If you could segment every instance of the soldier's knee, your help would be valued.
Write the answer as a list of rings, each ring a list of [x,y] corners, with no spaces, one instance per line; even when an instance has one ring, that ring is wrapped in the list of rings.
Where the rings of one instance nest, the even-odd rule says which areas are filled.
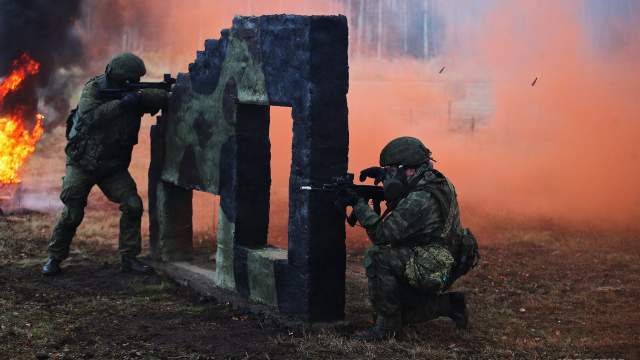
[[[387,260],[391,258],[392,254],[389,247],[372,246],[367,249],[365,253],[365,257],[368,258],[371,263],[380,265],[388,262]]]
[[[84,214],[84,207],[65,207],[62,213],[60,221],[67,227],[71,227],[75,228],[79,226],[83,220]]]
[[[373,266],[375,262],[378,257],[378,255],[377,255],[380,251],[378,247],[374,245],[375,246],[371,246],[365,250],[364,257],[364,263],[363,263],[365,268],[368,269]]]
[[[123,213],[127,216],[131,218],[138,218],[142,216],[143,212],[143,204],[141,198],[137,194],[133,194],[129,196],[126,196],[121,203],[120,208]]]
[[[370,246],[366,251],[364,257],[364,266],[368,277],[375,276],[379,276],[389,272],[390,263],[388,248],[376,246]]]

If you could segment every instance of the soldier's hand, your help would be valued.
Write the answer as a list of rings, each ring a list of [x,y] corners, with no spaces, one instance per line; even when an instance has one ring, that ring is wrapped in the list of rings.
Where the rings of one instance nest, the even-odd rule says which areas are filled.
[[[127,93],[121,98],[120,103],[121,106],[126,109],[133,109],[138,107],[139,106],[142,99],[142,92],[140,91],[134,91]]]
[[[154,114],[166,106],[168,99],[168,94],[166,90],[160,89],[143,89],[141,94],[142,100],[142,111],[146,113]]]
[[[360,197],[356,191],[350,188],[343,188],[338,191],[338,197],[343,206],[351,206],[355,205],[358,201]]]
[[[381,167],[370,167],[365,169],[360,172],[359,180],[362,182],[366,180],[368,178],[373,178],[374,180],[374,184],[376,185],[380,183],[380,182],[384,180],[386,174],[384,169]]]

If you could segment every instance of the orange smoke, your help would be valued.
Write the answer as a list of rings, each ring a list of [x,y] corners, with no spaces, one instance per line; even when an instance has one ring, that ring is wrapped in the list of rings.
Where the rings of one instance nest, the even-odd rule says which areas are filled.
[[[35,150],[36,144],[44,133],[44,129],[42,125],[45,116],[38,114],[36,117],[36,123],[34,127],[31,131],[25,129],[24,124],[24,117],[21,109],[15,109],[8,114],[0,115],[0,184],[8,184],[19,183],[20,179],[18,175],[19,170],[25,161],[32,155]],[[0,84],[0,107],[4,102],[6,95],[19,89],[22,83],[27,76],[37,74],[39,70],[39,64],[24,53],[20,58],[16,59],[12,64],[13,68],[10,74],[4,78]]]
[[[350,165],[355,170],[376,162],[379,149],[391,138],[401,135],[413,135],[421,138],[433,150],[437,165],[456,183],[466,224],[481,226],[496,218],[537,222],[541,220],[583,227],[604,227],[608,229],[637,228],[637,219],[640,215],[640,189],[636,184],[640,178],[639,152],[636,138],[640,130],[639,113],[640,73],[636,70],[640,53],[636,36],[619,50],[603,54],[595,49],[586,27],[582,2],[561,2],[518,1],[501,3],[489,10],[487,16],[479,16],[466,28],[458,28],[457,44],[450,44],[447,54],[428,63],[408,60],[385,62],[351,62],[351,84],[349,97],[351,146]],[[467,108],[490,105],[491,110],[487,116],[472,111],[463,115],[458,110],[464,102]],[[480,83],[484,84],[484,96],[472,98]],[[480,120],[474,131],[470,131],[474,117]],[[459,131],[459,123],[468,124],[467,130]],[[453,103],[453,115],[448,114],[448,103]],[[440,75],[437,70],[446,65],[447,70]]]
[[[447,12],[446,6],[463,7],[455,2],[434,1],[442,6],[448,31],[442,56],[428,60],[399,58],[392,59],[350,58],[349,114],[350,130],[349,166],[352,173],[377,163],[379,151],[394,136],[411,135],[421,138],[433,151],[439,168],[449,176],[458,190],[465,224],[474,227],[491,226],[493,219],[558,222],[581,226],[604,226],[610,229],[635,226],[640,213],[640,189],[636,184],[640,178],[639,153],[635,138],[640,131],[640,106],[635,98],[640,92],[640,73],[637,69],[640,52],[637,34],[620,50],[606,53],[594,50],[583,18],[585,2],[523,1],[487,1],[487,11],[465,19],[457,17],[460,8]],[[189,6],[180,6],[181,2],[170,0],[172,16],[152,29],[162,45],[143,55],[163,71],[185,71],[206,38],[218,38],[220,29],[229,27],[234,15],[257,15],[274,13],[323,14],[344,12],[337,1],[318,1],[236,2],[227,0],[214,3],[191,2]],[[290,162],[287,148],[274,146],[273,194],[286,194]],[[271,135],[279,143],[292,135],[289,110],[272,110]],[[286,200],[273,197],[273,216],[285,217]],[[200,222],[213,223],[212,210],[200,211],[196,208],[195,226]],[[278,226],[272,221],[271,231],[286,235],[284,221]],[[349,238],[365,238],[363,232],[355,231]],[[137,180],[147,180],[144,167]]]
[[[637,41],[632,41],[617,51],[599,52],[591,39],[583,16],[585,2],[506,2],[486,17],[485,27],[475,39],[477,47],[468,47],[478,64],[484,67],[492,82],[495,111],[485,131],[464,145],[454,142],[440,145],[445,166],[458,175],[464,200],[488,212],[532,218],[544,218],[585,227],[600,226],[610,228],[635,227],[640,211],[640,190],[636,185],[640,175],[636,134],[640,132],[638,94],[640,90],[640,74],[637,70],[638,50]],[[534,87],[530,85],[535,77],[539,78]]]

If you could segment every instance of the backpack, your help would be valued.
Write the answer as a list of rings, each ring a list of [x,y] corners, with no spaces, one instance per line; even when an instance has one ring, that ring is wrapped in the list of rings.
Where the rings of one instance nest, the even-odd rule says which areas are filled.
[[[455,195],[449,196],[442,190],[433,185],[420,186],[420,190],[426,191],[433,195],[438,203],[445,221],[440,237],[452,253],[456,263],[452,273],[451,282],[464,275],[477,265],[480,260],[480,257],[477,240],[469,228],[463,228],[459,231],[452,229],[454,220],[455,200]],[[451,194],[456,194],[453,186],[447,178],[435,170],[431,170],[446,183],[450,190]]]
[[[481,258],[479,252],[477,241],[475,237],[469,228],[465,228],[462,230],[461,241],[455,267],[452,275],[454,279],[456,279],[466,274],[478,264]]]
[[[74,127],[76,121],[78,108],[77,106],[76,108],[72,109],[69,114],[66,120],[66,131],[65,136],[68,141],[72,136],[71,135],[71,133]]]

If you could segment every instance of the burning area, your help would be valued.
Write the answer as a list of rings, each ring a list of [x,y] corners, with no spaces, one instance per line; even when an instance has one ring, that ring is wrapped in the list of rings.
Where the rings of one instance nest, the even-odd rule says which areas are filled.
[[[0,83],[0,185],[15,184],[20,183],[19,171],[23,164],[34,152],[37,144],[44,132],[43,125],[44,116],[40,114],[35,115],[35,124],[31,130],[27,129],[24,109],[20,105],[8,109],[4,107],[4,100],[7,95],[18,90],[28,76],[35,76],[39,71],[40,67],[38,63],[27,55],[23,54],[13,62],[12,71]]]
[[[72,28],[80,9],[80,2],[74,0],[56,4],[43,0],[17,1],[0,0],[0,193],[0,207],[15,208],[16,193],[28,193],[34,188],[50,188],[45,179],[35,175],[26,166],[47,131],[51,131],[63,122],[69,110],[70,97],[73,90],[78,86],[77,70],[72,70],[82,62],[82,48]],[[54,172],[45,166],[38,166],[44,171]],[[45,153],[40,153],[39,158],[46,157]]]

